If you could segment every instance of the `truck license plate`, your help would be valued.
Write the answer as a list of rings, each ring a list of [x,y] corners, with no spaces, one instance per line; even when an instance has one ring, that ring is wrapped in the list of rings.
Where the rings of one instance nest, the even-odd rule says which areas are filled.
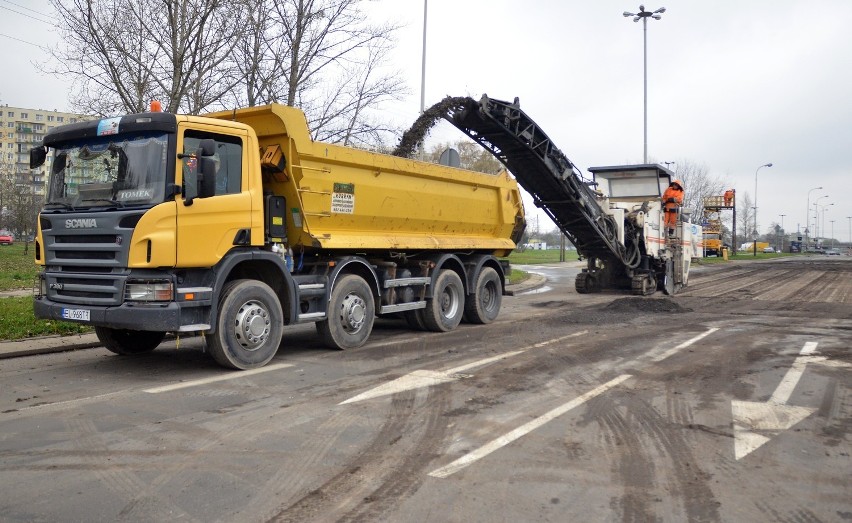
[[[65,319],[81,321],[90,321],[90,310],[84,309],[74,309],[62,308],[62,317]]]

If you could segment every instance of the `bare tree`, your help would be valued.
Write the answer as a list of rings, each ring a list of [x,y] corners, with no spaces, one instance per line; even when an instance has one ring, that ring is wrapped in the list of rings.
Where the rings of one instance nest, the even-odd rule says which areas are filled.
[[[232,57],[240,80],[231,96],[236,106],[252,106],[271,103],[277,99],[276,93],[282,92],[284,83],[282,73],[285,63],[289,63],[289,49],[284,39],[280,37],[280,25],[274,22],[275,6],[271,0],[242,0],[246,8],[245,28],[244,37],[234,44]]]
[[[710,174],[707,166],[688,159],[681,159],[676,162],[676,176],[684,183],[684,208],[692,210],[695,216],[700,216],[703,210],[705,198],[712,196],[721,196],[724,191],[725,183],[718,177]]]
[[[12,205],[15,183],[15,166],[14,162],[7,159],[7,151],[2,151],[0,158],[0,229],[7,230],[11,228],[13,217],[13,210]]]
[[[298,106],[304,110],[314,138],[322,141],[376,143],[384,132],[391,130],[382,120],[370,119],[370,112],[381,102],[401,96],[404,91],[404,84],[397,73],[382,68],[393,41],[393,34],[398,26],[391,24],[371,24],[359,7],[360,0],[282,0],[275,3],[275,17],[282,29],[280,36],[285,43],[288,61],[283,69],[285,83],[283,92],[275,93],[275,99],[292,106]]]
[[[229,52],[232,44],[242,36],[241,20],[242,4],[211,0],[50,0],[62,22],[63,46],[51,50],[56,63],[51,72],[74,79],[72,99],[75,106],[83,112],[101,115],[145,111],[150,100],[160,99],[168,111],[196,113],[214,104],[233,89],[235,75],[227,74]]]
[[[300,107],[306,114],[314,139],[352,144],[377,144],[393,129],[374,110],[381,102],[402,96],[405,86],[397,73],[386,68],[386,60],[397,25],[371,23],[359,7],[362,0],[51,0],[61,22],[64,44],[51,50],[56,63],[45,70],[73,80],[72,102],[81,112],[103,115],[145,111],[150,100],[159,99],[167,111],[195,114],[210,110],[278,102]]]
[[[754,227],[754,216],[753,201],[749,193],[743,193],[742,195],[738,194],[736,203],[737,211],[737,239],[740,244],[753,241],[757,237]]]
[[[448,142],[436,145],[427,152],[425,157],[426,161],[437,163],[442,153],[449,148],[455,149],[459,154],[461,168],[491,174],[499,174],[505,167],[488,151],[478,144],[470,140],[465,139],[461,139],[454,142]]]

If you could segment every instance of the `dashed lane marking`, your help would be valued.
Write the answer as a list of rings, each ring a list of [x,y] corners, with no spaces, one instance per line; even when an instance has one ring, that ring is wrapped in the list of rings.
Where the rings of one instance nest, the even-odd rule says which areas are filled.
[[[293,364],[282,363],[280,364],[275,364],[255,369],[233,372],[221,375],[163,386],[145,389],[144,392],[153,394],[166,392],[222,381],[241,378],[262,373],[293,367]]]
[[[530,345],[518,350],[499,354],[495,356],[479,360],[443,371],[435,371],[423,369],[412,372],[394,380],[387,382],[341,402],[340,405],[353,403],[369,399],[396,394],[403,391],[432,386],[457,380],[466,376],[460,373],[468,370],[521,354],[531,349],[539,348],[554,343],[582,335],[588,332],[584,330],[549,340]]]
[[[493,440],[476,450],[467,454],[445,466],[430,472],[429,476],[440,478],[446,478],[507,445],[556,418],[598,396],[629,379],[632,375],[624,374],[566,403],[527,423]]]
[[[673,355],[679,351],[699,341],[709,335],[719,330],[718,326],[709,329],[705,332],[690,339],[652,358],[652,361],[659,362]]]

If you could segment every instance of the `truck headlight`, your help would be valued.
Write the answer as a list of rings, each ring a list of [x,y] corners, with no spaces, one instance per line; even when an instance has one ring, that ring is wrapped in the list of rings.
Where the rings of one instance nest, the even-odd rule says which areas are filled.
[[[172,283],[168,281],[129,282],[125,285],[125,301],[153,302],[172,301],[174,295]]]

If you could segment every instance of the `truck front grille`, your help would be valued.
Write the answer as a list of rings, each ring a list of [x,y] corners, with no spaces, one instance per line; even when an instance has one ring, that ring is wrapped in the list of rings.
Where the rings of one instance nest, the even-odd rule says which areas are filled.
[[[113,225],[97,231],[55,230],[44,230],[46,269],[44,273],[48,298],[61,303],[107,306],[122,304],[124,287],[128,272],[127,268],[128,247],[132,230],[119,228]],[[106,221],[102,215],[97,219]]]

